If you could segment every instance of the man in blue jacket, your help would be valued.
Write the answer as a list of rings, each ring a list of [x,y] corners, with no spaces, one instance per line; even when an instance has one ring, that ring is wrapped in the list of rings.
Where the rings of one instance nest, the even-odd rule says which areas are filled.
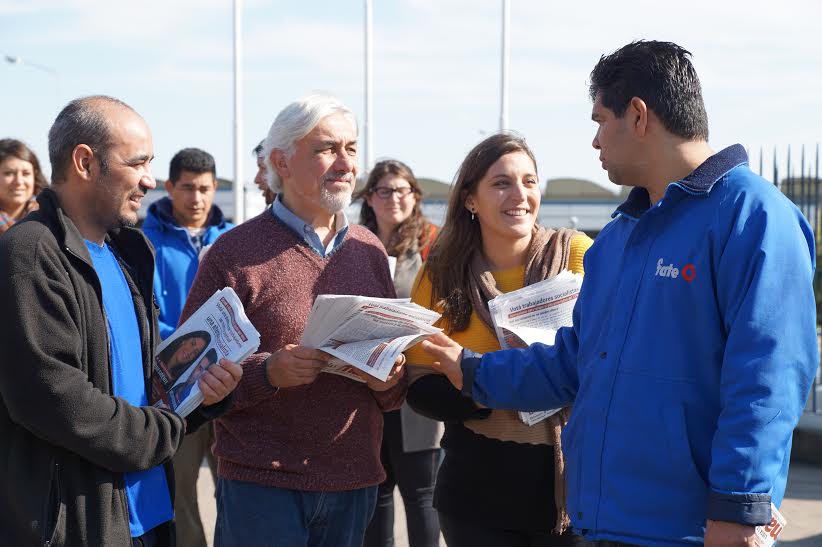
[[[569,510],[574,529],[596,545],[752,545],[754,526],[770,522],[772,502],[779,507],[785,489],[793,430],[806,402],[818,360],[815,308],[812,280],[815,263],[814,235],[802,214],[777,189],[749,169],[744,148],[736,144],[715,153],[708,145],[708,126],[699,81],[685,50],[671,43],[640,40],[602,57],[591,74],[592,119],[598,126],[593,145],[611,181],[634,188],[585,256],[586,277],[575,309],[573,327],[560,329],[554,346],[541,345],[477,356],[443,336],[424,346],[439,358],[439,367],[464,394],[486,407],[531,410],[573,405],[571,418],[563,433]]]
[[[208,152],[195,148],[187,148],[178,152],[171,160],[168,179],[164,185],[168,195],[150,206],[143,227],[144,232],[154,246],[156,253],[154,281],[156,299],[160,309],[159,326],[161,339],[165,339],[175,330],[185,301],[194,279],[202,252],[223,233],[234,226],[226,221],[222,212],[213,202],[217,186],[215,160]],[[178,547],[205,547],[206,541],[199,514],[196,485],[200,465],[205,455],[208,460],[214,476],[216,464],[209,448],[213,442],[213,426],[209,423],[186,437],[173,459],[176,481],[176,503],[177,539]]]

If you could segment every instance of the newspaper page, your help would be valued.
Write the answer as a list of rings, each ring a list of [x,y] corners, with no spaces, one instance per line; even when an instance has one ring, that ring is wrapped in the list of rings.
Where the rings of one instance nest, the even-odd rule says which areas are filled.
[[[300,345],[322,350],[335,357],[324,371],[363,381],[351,371],[351,367],[365,372],[383,381],[387,379],[399,354],[417,343],[442,330],[431,325],[441,317],[437,313],[413,303],[406,299],[389,299],[347,295],[320,295],[315,299]]]
[[[203,396],[198,386],[199,379],[208,368],[216,364],[223,358],[239,363],[259,348],[260,336],[245,314],[241,301],[232,288],[227,287],[216,292],[170,336],[156,348],[154,359],[151,402],[155,407],[171,409],[184,418],[203,402]]]
[[[554,277],[499,296],[489,302],[489,309],[494,323],[496,334],[502,349],[523,348],[537,342],[550,345],[554,343],[556,332],[560,327],[572,325],[572,315],[582,282],[582,276],[568,271],[564,271]],[[519,412],[520,419],[530,427],[559,411],[559,408],[535,412]]]
[[[783,516],[773,504],[771,504],[772,520],[766,525],[760,525],[755,527],[755,535],[754,539],[756,547],[771,547],[776,542],[778,537],[782,532],[787,523]]]

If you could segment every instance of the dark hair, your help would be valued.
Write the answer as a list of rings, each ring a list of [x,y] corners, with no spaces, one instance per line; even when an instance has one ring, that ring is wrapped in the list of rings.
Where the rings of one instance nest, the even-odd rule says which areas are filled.
[[[169,180],[173,185],[178,181],[183,171],[188,171],[197,174],[210,173],[214,176],[216,182],[216,168],[215,161],[212,155],[198,148],[184,148],[175,154],[170,163],[169,172]]]
[[[265,140],[263,139],[253,148],[252,153],[255,157],[255,158],[259,158],[262,154],[263,153],[264,145]]]
[[[477,185],[494,163],[503,156],[511,153],[522,152],[528,155],[536,167],[535,157],[523,138],[510,132],[500,132],[487,138],[475,146],[468,154],[460,167],[451,190],[445,222],[434,243],[426,265],[427,271],[432,284],[432,294],[431,307],[441,311],[448,333],[467,329],[473,309],[469,289],[470,263],[473,253],[482,251],[482,240],[479,222],[471,220],[471,214],[464,205],[466,198],[475,191]]]
[[[689,140],[708,140],[708,123],[699,79],[690,61],[691,53],[672,42],[648,41],[639,40],[626,45],[609,55],[603,55],[591,73],[589,91],[592,100],[599,96],[603,106],[613,111],[617,117],[622,117],[633,97],[641,98],[655,114],[670,133]]]
[[[33,195],[37,195],[48,186],[48,182],[41,169],[39,161],[36,155],[26,144],[19,140],[8,138],[4,139],[0,139],[0,163],[9,158],[14,158],[31,163],[33,168],[34,181]]]
[[[421,211],[421,204],[423,193],[419,184],[411,169],[401,161],[388,159],[378,162],[371,171],[364,188],[356,195],[354,199],[364,198],[364,196],[373,194],[379,182],[387,175],[394,175],[407,181],[417,197],[411,213],[408,218],[395,228],[386,250],[389,256],[401,257],[416,243],[419,249],[428,244],[431,236],[429,227],[430,223]],[[360,223],[376,234],[379,234],[376,216],[372,207],[363,199],[360,215]]]
[[[101,170],[104,174],[108,170],[107,157],[112,144],[111,132],[102,105],[118,106],[126,108],[136,113],[133,108],[118,99],[107,96],[99,95],[74,99],[61,110],[50,129],[48,137],[49,154],[52,170],[52,182],[57,183],[64,181],[65,171],[70,164],[73,151],[80,143],[89,146],[100,162]]]
[[[205,341],[207,346],[211,341],[211,335],[208,331],[199,330],[187,333],[181,336],[172,342],[159,353],[156,357],[168,371],[172,379],[176,380],[199,356],[199,354],[189,361],[182,363],[178,363],[169,369],[169,362],[181,345],[192,338],[199,338]]]

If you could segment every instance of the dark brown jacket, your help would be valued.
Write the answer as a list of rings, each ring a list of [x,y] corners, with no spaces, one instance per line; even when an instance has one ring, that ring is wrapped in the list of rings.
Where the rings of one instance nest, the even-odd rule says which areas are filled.
[[[123,474],[165,464],[172,493],[173,483],[169,461],[180,444],[185,428],[183,420],[173,413],[149,407],[136,407],[113,395],[107,326],[103,311],[101,286],[80,233],[61,208],[56,193],[46,189],[38,198],[41,208],[0,237],[0,383],[0,546],[54,545],[129,546],[131,542]],[[148,387],[156,332],[156,314],[152,292],[154,259],[150,245],[139,231],[125,227],[106,236],[117,254],[132,294],[140,332],[144,373]],[[205,416],[190,416],[189,425],[193,430]],[[173,536],[173,525],[162,528]]]

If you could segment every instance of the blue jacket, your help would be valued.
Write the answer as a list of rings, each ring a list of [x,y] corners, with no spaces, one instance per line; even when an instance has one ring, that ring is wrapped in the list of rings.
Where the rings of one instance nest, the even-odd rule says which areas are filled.
[[[685,179],[670,184],[661,202],[651,207],[646,190],[635,188],[585,256],[585,279],[574,313],[574,327],[560,329],[555,346],[534,345],[530,349],[502,351],[463,360],[464,392],[488,407],[530,410],[575,405],[562,439],[567,466],[568,507],[574,529],[589,539],[607,539],[645,545],[701,544],[706,518],[758,525],[770,521],[770,501],[779,507],[784,493],[793,431],[806,402],[818,361],[815,303],[812,284],[815,262],[814,235],[802,214],[776,188],[749,170],[744,149],[736,144],[709,158]]]
[[[143,226],[143,231],[155,248],[156,262],[154,277],[155,297],[160,309],[159,326],[161,339],[166,339],[175,329],[199,264],[199,258],[186,229],[179,226],[172,215],[172,204],[170,198],[165,197],[150,206]],[[213,204],[207,223],[207,229],[203,237],[203,245],[210,245],[223,233],[235,226],[226,221],[218,206]]]

